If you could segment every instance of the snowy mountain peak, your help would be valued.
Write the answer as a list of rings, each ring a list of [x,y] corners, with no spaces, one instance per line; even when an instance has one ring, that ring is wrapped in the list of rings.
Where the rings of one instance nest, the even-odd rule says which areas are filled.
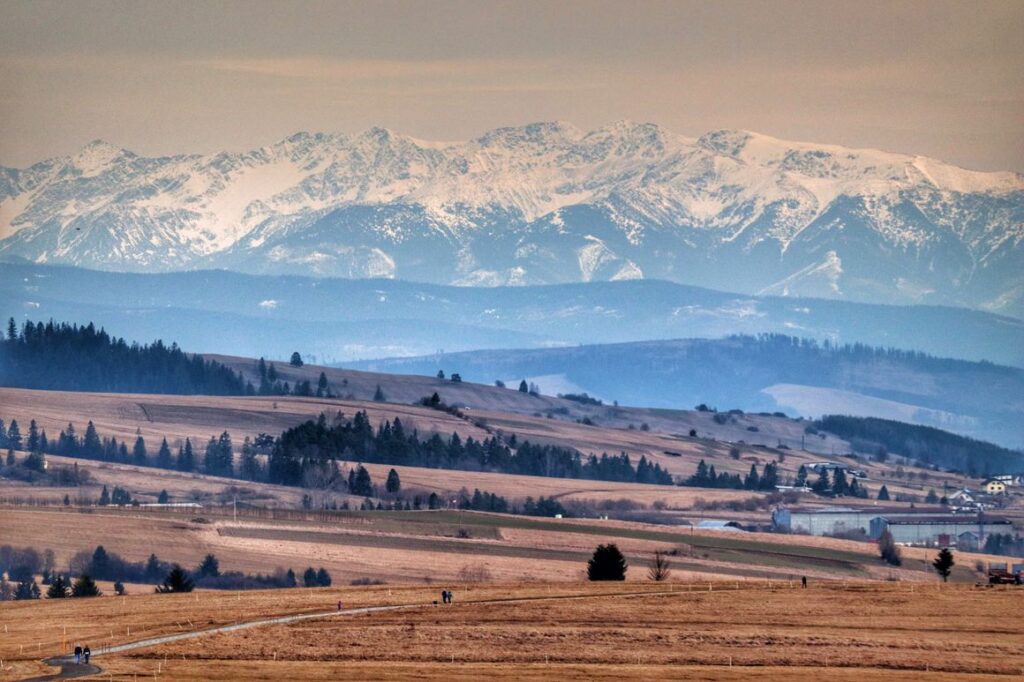
[[[717,129],[691,140],[653,124],[621,120],[587,132],[561,120],[500,128],[465,142],[428,142],[377,126],[355,134],[298,132],[270,145],[249,151],[146,158],[97,139],[70,157],[42,162],[26,169],[0,169],[0,255],[102,268],[165,270],[200,267],[356,277],[383,276],[462,284],[522,284],[648,277],[748,292],[767,290],[801,295],[967,304],[1024,315],[1024,178],[1019,174],[969,171],[933,159],[874,150],[787,141],[746,130]]]
[[[69,159],[69,166],[75,169],[84,177],[91,177],[103,172],[112,165],[127,160],[133,159],[137,156],[129,151],[102,140],[97,139],[88,143],[77,153]]]

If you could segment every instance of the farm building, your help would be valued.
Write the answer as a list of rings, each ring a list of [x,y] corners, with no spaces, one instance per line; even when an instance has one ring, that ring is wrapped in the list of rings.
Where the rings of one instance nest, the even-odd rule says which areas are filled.
[[[820,508],[779,508],[774,511],[772,517],[773,523],[777,529],[789,532],[817,535],[833,535],[858,532],[869,533],[871,519],[879,516],[885,509],[876,507],[860,509],[845,507],[822,507]]]
[[[931,546],[959,546],[960,541],[967,545],[962,549],[975,548],[983,546],[989,534],[1013,534],[1013,524],[1005,518],[943,514],[903,514],[880,515],[871,520],[869,536],[876,539],[887,529],[896,542],[901,544]]]

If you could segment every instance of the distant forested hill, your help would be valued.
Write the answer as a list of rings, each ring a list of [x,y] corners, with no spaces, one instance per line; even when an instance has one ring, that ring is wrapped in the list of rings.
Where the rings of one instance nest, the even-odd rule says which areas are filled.
[[[987,476],[1024,471],[1024,454],[934,428],[907,424],[890,420],[829,415],[817,421],[815,427],[837,435],[851,443],[859,451],[871,452],[883,456],[887,453],[899,454],[926,464],[932,464],[965,472],[972,476]]]
[[[493,288],[441,286],[395,280],[362,280],[250,275],[217,270],[153,274],[105,272],[40,264],[0,262],[0,319],[27,317],[96,323],[132,341],[172,340],[190,351],[282,360],[296,350],[311,362],[323,364],[387,357],[425,355],[443,349],[449,352],[497,348],[538,348],[688,338],[720,338],[735,334],[780,333],[836,342],[919,350],[935,355],[1024,367],[1024,320],[953,307],[876,305],[805,298],[742,295],[653,280],[642,280]]]
[[[19,331],[11,318],[4,340],[0,343],[0,386],[53,390],[228,395],[241,395],[252,391],[239,374],[216,362],[204,360],[200,355],[187,355],[175,345],[167,346],[159,340],[148,345],[130,344],[88,324],[84,326],[65,324],[26,322]]]
[[[464,380],[483,382],[528,380],[537,383],[545,394],[587,392],[607,402],[618,400],[621,404],[690,409],[701,402],[720,409],[738,408],[750,411],[779,411],[810,417],[835,414],[877,417],[931,426],[1012,447],[1024,446],[1024,370],[987,363],[938,358],[927,354],[859,345],[839,345],[772,334],[756,336],[736,336],[718,340],[692,339],[538,349],[484,351],[347,363],[345,367],[408,374],[460,373]]]

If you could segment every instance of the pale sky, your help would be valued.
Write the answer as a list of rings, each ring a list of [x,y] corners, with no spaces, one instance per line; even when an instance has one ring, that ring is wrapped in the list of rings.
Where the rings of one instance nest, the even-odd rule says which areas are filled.
[[[620,119],[655,122],[675,132],[695,136],[716,128],[743,128],[785,138],[928,155],[975,169],[1024,171],[1024,1],[840,2],[636,2],[632,1],[462,2],[174,2],[64,2],[0,0],[0,165],[21,167],[53,155],[69,154],[96,137],[147,155],[247,149],[269,144],[299,130],[355,133],[376,125],[425,139],[463,140],[495,127],[561,119],[588,130]]]

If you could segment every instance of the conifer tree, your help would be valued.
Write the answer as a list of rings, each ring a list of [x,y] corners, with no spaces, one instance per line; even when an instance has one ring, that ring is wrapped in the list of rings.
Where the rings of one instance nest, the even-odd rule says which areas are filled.
[[[59,574],[53,577],[46,593],[47,598],[54,599],[66,598],[70,596],[70,588],[67,579],[63,576]]]
[[[83,574],[76,579],[72,587],[71,597],[78,598],[97,597],[102,595],[95,582],[88,574]]]
[[[158,453],[156,463],[157,466],[164,469],[169,469],[173,468],[173,461],[171,452],[166,438],[163,438]]]
[[[936,571],[942,578],[943,582],[947,582],[950,574],[955,563],[954,557],[952,552],[948,547],[944,547],[939,552],[933,562],[933,566]]]
[[[172,568],[165,578],[161,585],[156,587],[156,593],[183,593],[192,592],[195,586],[193,581],[188,575],[186,571],[178,564],[174,564]]]
[[[393,467],[388,474],[385,486],[388,493],[395,494],[401,490],[401,484],[398,472]]]
[[[625,580],[627,568],[625,557],[614,543],[606,545],[599,545],[588,562],[587,574],[590,581],[620,581]]]
[[[147,461],[147,452],[144,439],[139,431],[137,429],[137,437],[133,447],[132,456],[135,463],[141,465],[145,465]]]

